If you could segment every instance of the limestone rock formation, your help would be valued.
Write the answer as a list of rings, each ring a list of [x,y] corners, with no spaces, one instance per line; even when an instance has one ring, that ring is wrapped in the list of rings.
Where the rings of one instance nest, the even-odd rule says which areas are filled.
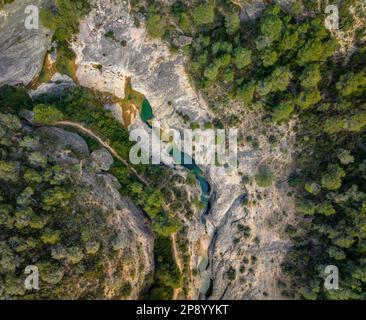
[[[206,224],[201,223],[200,217],[187,221],[191,270],[200,267],[200,273],[192,279],[189,295],[192,298],[235,299],[252,298],[250,299],[277,298],[276,280],[280,272],[281,252],[288,249],[287,244],[281,237],[281,225],[270,232],[266,229],[266,220],[272,216],[274,210],[280,210],[287,204],[292,205],[284,191],[280,191],[275,185],[269,189],[267,197],[260,205],[250,201],[248,208],[241,204],[247,192],[250,199],[261,193],[253,184],[245,189],[241,183],[241,172],[252,176],[261,162],[280,156],[280,147],[273,152],[268,145],[268,141],[261,141],[262,149],[252,154],[245,148],[239,150],[239,169],[231,172],[222,167],[200,165],[212,188],[209,210],[205,218]],[[180,130],[186,127],[180,114],[188,115],[191,121],[203,123],[213,118],[207,103],[195,89],[185,70],[185,58],[180,54],[170,54],[167,44],[160,40],[154,40],[148,37],[141,18],[141,27],[136,27],[128,11],[128,6],[109,0],[105,1],[95,0],[94,8],[81,24],[80,31],[73,46],[77,56],[76,61],[79,66],[77,76],[81,85],[123,97],[124,93],[123,88],[127,77],[131,77],[133,89],[144,94],[152,106],[155,118],[163,128],[173,127]],[[246,271],[240,274],[241,262],[246,259],[253,248],[257,250],[256,261]],[[250,239],[241,238],[237,231],[239,222],[249,224],[254,231]],[[243,114],[244,119],[239,129],[245,134],[250,134],[253,124],[248,121],[258,120]],[[136,119],[129,129],[140,128],[152,132],[140,119]],[[291,163],[291,154],[286,159],[282,159],[283,164]],[[171,160],[164,156],[162,161],[171,166]],[[97,70],[92,66],[96,64],[102,65],[102,71]],[[109,30],[113,33],[113,37],[104,37]],[[285,168],[280,174],[286,175],[289,168]],[[249,282],[244,285],[242,278]],[[278,248],[277,252],[268,248]],[[240,241],[239,248],[234,244]],[[233,279],[234,272],[237,276]]]
[[[32,97],[36,97],[42,94],[57,94],[65,90],[75,87],[75,83],[74,82],[71,78],[66,75],[62,75],[59,73],[55,73],[52,77],[50,83],[43,83],[37,87],[38,88],[34,90],[30,90],[30,93]]]
[[[93,88],[103,92],[109,92],[118,97],[124,97],[124,86],[126,78],[132,76],[132,85],[135,90],[144,94],[154,109],[154,114],[157,120],[161,121],[163,125],[170,126],[183,127],[183,121],[177,116],[171,116],[178,110],[182,113],[188,115],[192,121],[198,121],[208,117],[209,111],[205,102],[192,86],[186,73],[184,65],[185,61],[182,55],[172,55],[169,51],[168,45],[158,40],[152,40],[148,36],[144,27],[137,28],[134,24],[133,18],[128,14],[128,6],[108,0],[109,1],[94,1],[94,8],[80,26],[80,32],[73,47],[77,54],[76,63],[78,64],[77,77],[81,85]],[[93,65],[103,65],[102,71],[97,70]],[[113,38],[104,36],[109,31],[113,32]],[[121,45],[122,40],[125,45]]]
[[[52,33],[47,29],[43,27],[39,22],[39,29],[27,29],[25,26],[25,20],[28,15],[24,12],[27,5],[34,5],[40,9],[45,0],[16,0],[10,4],[5,6],[3,11],[0,12],[0,87],[5,84],[15,84],[22,83],[27,86],[41,70],[46,52],[51,44]]]
[[[105,278],[100,280],[104,282],[104,289],[99,298],[105,298],[120,297],[120,292],[124,284],[129,283],[131,290],[124,298],[138,299],[146,286],[147,277],[153,274],[154,268],[153,250],[154,238],[149,222],[140,209],[135,206],[129,198],[121,196],[119,190],[120,186],[116,178],[107,172],[96,173],[87,165],[98,156],[98,160],[104,160],[100,164],[103,170],[108,170],[113,160],[110,154],[104,149],[95,151],[90,155],[86,141],[77,134],[56,127],[42,127],[35,129],[35,135],[39,135],[43,144],[42,152],[57,163],[71,163],[80,167],[79,175],[73,176],[76,183],[86,190],[78,195],[73,199],[73,207],[75,212],[89,208],[107,217],[106,227],[110,236],[122,234],[127,245],[118,249],[112,254],[113,249],[106,235],[98,235],[104,257],[103,265]],[[70,296],[71,299],[78,298],[76,294],[82,295],[84,290],[80,289],[79,293],[74,292],[75,296]],[[87,285],[84,289],[89,290]]]
[[[200,271],[192,280],[189,294],[190,298],[235,299],[249,299],[278,298],[279,294],[276,288],[276,280],[280,274],[281,252],[290,249],[290,245],[281,236],[287,218],[282,212],[291,212],[293,203],[281,183],[265,190],[256,187],[255,183],[241,184],[242,174],[253,176],[257,167],[263,162],[279,158],[283,167],[277,169],[285,179],[291,168],[291,154],[285,157],[280,153],[280,149],[291,149],[291,134],[283,129],[283,137],[275,151],[269,148],[268,141],[260,140],[261,149],[250,153],[245,146],[240,146],[238,171],[229,172],[222,167],[200,166],[211,186],[210,206],[204,224],[200,222],[200,217],[187,221],[191,270],[196,269]],[[195,89],[185,70],[185,58],[180,54],[172,54],[166,44],[160,40],[150,39],[144,27],[144,17],[140,17],[141,27],[136,27],[129,13],[126,1],[94,0],[92,12],[81,22],[80,31],[72,45],[76,53],[77,77],[81,85],[102,92],[108,92],[120,98],[124,98],[124,88],[127,78],[131,77],[133,88],[146,96],[153,108],[155,118],[165,128],[172,127],[180,130],[187,127],[179,114],[188,115],[191,121],[203,123],[213,118],[207,103]],[[93,188],[91,199],[99,201],[117,214],[111,223],[117,227],[116,236],[120,235],[120,243],[128,242],[132,250],[126,257],[141,258],[144,266],[143,274],[134,280],[131,297],[137,297],[139,290],[143,287],[144,277],[153,271],[152,235],[139,210],[128,200],[121,197],[111,176],[106,173],[100,173],[91,179],[82,172],[81,178]],[[0,84],[18,82],[29,83],[40,69],[50,39],[46,35],[47,31],[32,34],[20,33],[26,40],[22,46],[5,34],[0,35],[0,48],[8,48],[0,51],[0,62],[8,61],[0,66]],[[253,117],[249,113],[243,115],[239,130],[245,135],[258,134],[252,127],[260,127],[256,121],[260,116]],[[251,19],[263,9],[262,1],[253,1],[253,8],[248,7],[247,12]],[[250,225],[252,234],[248,239],[240,237],[238,224]],[[5,23],[13,35],[20,31],[15,21]],[[150,133],[150,128],[139,119],[130,128],[141,128]],[[15,14],[19,16],[24,9],[17,0],[14,5]],[[53,154],[66,160],[70,155],[57,152]],[[248,195],[250,202],[246,207],[242,204]],[[53,83],[39,87],[47,91]],[[270,229],[268,220],[277,218]],[[136,267],[139,261],[132,261],[130,268]],[[104,36],[109,31],[113,31],[113,37]],[[37,41],[37,51],[30,49]],[[163,161],[171,166],[167,156]],[[112,289],[105,294],[113,296]],[[22,64],[14,60],[28,61]],[[95,188],[97,178],[100,186]],[[26,69],[30,62],[33,67]],[[101,64],[100,70],[94,67]],[[109,109],[118,110],[111,105]]]
[[[97,167],[104,171],[108,171],[113,163],[113,158],[109,152],[104,148],[100,149],[99,149],[92,152],[91,156],[96,164]]]

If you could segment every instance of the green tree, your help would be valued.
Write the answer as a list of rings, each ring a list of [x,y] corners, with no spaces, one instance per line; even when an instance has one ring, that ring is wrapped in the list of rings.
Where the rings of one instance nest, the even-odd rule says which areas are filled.
[[[100,246],[100,243],[95,241],[88,241],[86,244],[85,248],[87,253],[92,255],[96,254],[99,250]]]
[[[31,165],[35,167],[42,168],[46,167],[47,163],[47,157],[43,154],[41,152],[35,151],[36,152],[31,152],[28,156],[28,160]]]
[[[282,33],[283,27],[283,23],[279,16],[280,11],[280,7],[278,5],[274,5],[267,9],[261,17],[260,22],[260,30],[263,37],[257,42],[257,46],[258,50],[262,50],[265,47],[270,45],[274,42],[280,39]]]
[[[71,193],[60,187],[55,187],[53,188],[48,190],[42,193],[42,206],[44,210],[49,211],[54,211],[67,206],[69,203],[71,197]]]
[[[341,95],[343,96],[347,96],[363,92],[366,90],[366,71],[361,71],[356,73],[352,72],[349,72],[341,76],[339,80],[336,85],[336,88]]]
[[[307,66],[302,74],[300,78],[301,82],[301,85],[305,88],[310,88],[314,87],[318,84],[321,79],[321,75],[319,65],[317,64],[312,64],[308,66]]]
[[[141,183],[135,182],[130,185],[130,188],[132,192],[133,193],[137,195],[138,195],[142,194],[143,190],[143,185]]]
[[[346,255],[343,250],[342,250],[337,247],[332,246],[327,249],[327,251],[330,257],[335,259],[336,260],[344,260],[346,257]]]
[[[235,75],[233,70],[228,69],[224,74],[223,78],[226,83],[230,84],[234,81]]]
[[[61,260],[66,258],[67,257],[67,253],[65,248],[61,245],[58,244],[58,245],[52,247],[51,251],[51,255],[53,259],[57,260]]]
[[[5,241],[1,241],[0,244],[0,273],[14,273],[16,268],[16,261],[13,253],[11,249]]]
[[[268,49],[264,51],[263,52],[261,56],[262,63],[264,67],[268,67],[274,65],[277,61],[279,57],[278,56],[277,52],[273,50]]]
[[[26,136],[19,142],[19,146],[20,146],[29,150],[33,151],[39,148],[39,138],[34,138],[30,136]]]
[[[24,206],[22,207],[29,205],[31,201],[33,194],[34,196],[34,192],[33,188],[29,187],[28,187],[20,193],[16,201],[19,206]]]
[[[337,238],[333,239],[334,244],[335,244],[339,247],[346,249],[349,248],[355,243],[356,239],[354,238],[350,235],[346,235],[344,236],[338,236]]]
[[[238,69],[242,69],[251,64],[252,62],[252,51],[249,49],[244,48],[240,47],[237,47],[236,49],[235,47],[233,61],[235,65]]]
[[[297,60],[296,60],[299,65],[304,66],[309,63],[316,62],[323,62],[333,55],[338,46],[337,42],[334,40],[330,40],[323,42],[318,39],[311,39],[305,44],[303,48],[298,51]]]
[[[15,214],[15,222],[14,224],[16,228],[20,230],[25,228],[29,226],[31,219],[33,215],[33,211],[32,208],[24,208],[26,209],[18,210]]]
[[[345,120],[344,129],[348,131],[357,132],[364,128],[366,125],[366,111],[357,111],[356,113],[350,116]]]
[[[290,67],[285,67],[282,66],[275,68],[271,75],[270,79],[272,86],[272,90],[273,92],[280,91],[285,91],[290,83],[290,82],[293,77],[293,75],[289,68]]]
[[[192,22],[191,18],[188,13],[182,12],[184,13],[181,13],[178,24],[179,24],[179,26],[184,32],[189,33],[191,32]]]
[[[238,13],[236,11],[225,16],[225,25],[226,31],[229,35],[233,35],[234,34],[239,30],[240,26],[240,18]]]
[[[337,156],[340,161],[343,165],[347,165],[354,162],[354,160],[355,160],[353,155],[351,155],[349,150],[342,149],[338,151],[338,155]]]
[[[153,15],[149,15],[147,20],[146,27],[147,30],[149,35],[153,38],[162,38],[165,33],[167,29],[167,23],[165,19],[165,18],[158,14],[151,14]]]
[[[298,204],[297,208],[299,212],[305,215],[313,215],[315,212],[317,208],[317,205],[312,202],[313,201],[307,200],[303,200]]]
[[[77,264],[83,260],[84,256],[82,249],[76,246],[72,246],[74,247],[67,248],[66,253],[66,258],[69,264]]]
[[[19,118],[13,115],[9,114],[0,113],[0,124],[6,128],[12,130],[16,130],[20,129],[21,125]]]
[[[328,216],[330,215],[334,215],[336,212],[336,211],[333,206],[329,201],[327,201],[318,205],[317,208],[318,213]]]
[[[52,125],[64,119],[64,115],[58,109],[53,106],[52,106],[41,104],[35,106],[33,110],[34,114],[33,119],[36,123],[41,124],[48,125]]]
[[[211,83],[215,81],[217,79],[219,72],[220,65],[213,63],[205,69],[204,74],[205,77],[209,83]]]
[[[331,117],[325,120],[324,127],[324,131],[329,134],[333,134],[341,131],[344,130],[346,122],[346,120],[339,116],[333,116],[335,117]]]
[[[29,226],[33,229],[43,229],[49,220],[49,217],[44,215],[38,215],[34,214],[31,216],[31,220],[29,222]]]
[[[162,210],[163,200],[164,202],[163,195],[159,190],[155,190],[150,194],[148,195],[147,200],[145,204],[144,209],[149,215],[149,216],[153,218],[154,217]]]
[[[321,190],[321,188],[318,183],[312,182],[308,182],[306,183],[305,184],[305,190],[309,193],[315,195],[319,194],[319,193]]]
[[[236,271],[231,265],[229,269],[226,273],[228,280],[233,281],[236,279]]]
[[[199,4],[194,10],[192,16],[193,14],[193,20],[196,26],[200,26],[213,23],[215,18],[215,14],[214,7],[212,4]]]
[[[252,103],[254,95],[256,88],[256,83],[253,81],[250,82],[245,84],[244,84],[242,88],[238,91],[238,97],[240,100],[241,98],[244,103],[244,104],[248,105]]]
[[[279,50],[282,52],[290,50],[295,48],[298,43],[299,39],[299,32],[295,31],[286,30],[278,46]]]
[[[345,172],[344,171],[339,165],[335,164],[329,164],[326,171],[322,176],[321,179],[321,186],[329,190],[336,190],[340,188],[342,183],[342,178],[346,177],[345,176]]]
[[[5,291],[7,295],[14,296],[22,296],[25,294],[25,290],[24,281],[21,277],[15,277],[17,276],[7,274],[5,277]]]
[[[153,229],[155,233],[161,236],[166,237],[167,237],[176,231],[177,231],[180,225],[178,220],[171,218],[170,219],[167,215],[160,212],[154,217],[153,224]]]
[[[288,120],[293,112],[294,112],[294,108],[292,104],[290,103],[281,103],[274,108],[272,114],[272,121],[275,122],[279,122]]]
[[[196,185],[197,182],[195,174],[191,171],[190,170],[187,174],[187,183],[192,186]]]
[[[320,93],[318,89],[316,88],[312,88],[312,89],[304,91],[302,91],[296,99],[296,103],[299,107],[303,109],[307,109],[321,101],[322,98]]]
[[[80,18],[88,12],[90,6],[89,1],[81,0],[76,1],[66,0],[55,0],[52,7],[49,8],[40,12],[40,16],[42,24],[46,27],[54,31],[54,37],[57,41],[62,42],[71,40],[72,35],[77,33],[79,29],[79,22]]]
[[[35,184],[39,184],[42,180],[42,178],[40,174],[36,171],[32,169],[26,169],[23,176],[24,180],[31,185]]]
[[[58,284],[63,278],[64,276],[64,271],[62,267],[48,263],[42,263],[37,265],[39,269],[40,275],[41,280],[49,284],[54,285]]]
[[[0,180],[2,180],[6,182],[12,182],[14,183],[18,181],[19,176],[19,163],[14,161],[6,161],[0,160]]]
[[[14,219],[11,213],[13,210],[12,206],[8,205],[0,205],[0,226],[3,226],[10,229],[13,227]]]
[[[41,240],[46,244],[54,245],[60,241],[60,231],[58,230],[51,230],[50,228],[46,228],[44,232],[42,233]]]

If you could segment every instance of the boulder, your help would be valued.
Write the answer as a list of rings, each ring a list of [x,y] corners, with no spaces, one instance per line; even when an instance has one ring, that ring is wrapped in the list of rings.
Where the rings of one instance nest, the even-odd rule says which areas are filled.
[[[104,171],[108,171],[113,163],[113,158],[109,152],[104,148],[100,149],[99,149],[92,152],[91,156],[93,160],[97,167]]]

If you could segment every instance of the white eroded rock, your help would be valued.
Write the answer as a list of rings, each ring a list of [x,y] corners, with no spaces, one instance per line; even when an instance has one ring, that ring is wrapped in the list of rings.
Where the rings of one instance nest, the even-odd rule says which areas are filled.
[[[45,0],[16,0],[12,3],[5,6],[3,13],[0,17],[0,87],[5,84],[17,84],[21,83],[27,85],[32,81],[42,68],[45,55],[51,43],[52,32],[45,28],[39,22],[39,29],[27,29],[25,26],[25,20],[27,16],[25,9],[27,5],[35,5],[40,9]]]

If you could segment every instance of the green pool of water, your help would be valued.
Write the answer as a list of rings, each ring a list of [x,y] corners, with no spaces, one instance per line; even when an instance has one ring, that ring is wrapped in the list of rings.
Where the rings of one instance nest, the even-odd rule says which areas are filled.
[[[140,115],[141,120],[149,125],[148,122],[150,120],[153,118],[153,111],[151,106],[147,99],[144,99],[143,103],[142,103]]]
[[[202,222],[205,223],[205,215],[207,214],[209,207],[209,197],[211,189],[210,185],[204,177],[201,169],[197,165],[194,160],[188,155],[182,152],[173,152],[173,147],[169,152],[169,153],[177,163],[179,163],[179,159],[174,159],[174,157],[180,157],[180,161],[181,165],[194,173],[196,178],[200,185],[201,191],[202,191],[201,200],[205,205],[205,207],[201,217]],[[150,104],[146,98],[142,105],[140,115],[141,120],[147,124],[150,128],[149,120],[153,119],[154,115],[153,114],[153,110]]]

